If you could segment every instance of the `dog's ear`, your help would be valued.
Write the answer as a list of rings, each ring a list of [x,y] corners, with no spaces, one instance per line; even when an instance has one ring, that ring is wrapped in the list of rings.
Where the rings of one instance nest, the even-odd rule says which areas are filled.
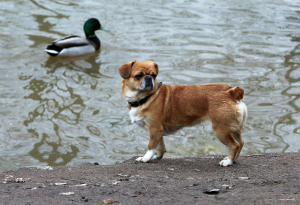
[[[129,78],[131,73],[132,67],[136,61],[130,61],[130,62],[120,66],[118,68],[119,73],[123,79],[125,79]]]
[[[158,74],[159,70],[158,65],[155,63],[153,63],[156,71],[156,76]]]

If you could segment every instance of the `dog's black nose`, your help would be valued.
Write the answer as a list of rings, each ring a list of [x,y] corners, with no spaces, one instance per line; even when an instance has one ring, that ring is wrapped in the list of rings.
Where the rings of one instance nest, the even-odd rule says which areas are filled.
[[[153,80],[151,76],[145,76],[143,80],[143,83],[146,90],[152,90],[154,87]]]
[[[147,85],[147,83],[152,83],[152,78],[150,76],[146,76],[144,77]]]

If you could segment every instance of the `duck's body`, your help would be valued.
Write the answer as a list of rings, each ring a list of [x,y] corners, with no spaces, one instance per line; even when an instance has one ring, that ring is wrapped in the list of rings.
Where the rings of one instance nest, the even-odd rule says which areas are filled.
[[[97,36],[95,35],[95,31],[97,30],[101,30],[108,31],[103,28],[98,20],[94,18],[90,18],[92,19],[87,20],[84,25],[84,30],[86,37],[87,38],[83,38],[79,36],[74,35],[66,36],[51,43],[53,44],[46,46],[48,47],[44,50],[51,56],[74,56],[86,54],[94,52],[100,49],[101,45],[101,43]]]

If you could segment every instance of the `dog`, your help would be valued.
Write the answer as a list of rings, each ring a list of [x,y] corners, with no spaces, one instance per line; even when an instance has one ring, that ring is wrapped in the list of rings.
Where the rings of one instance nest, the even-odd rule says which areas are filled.
[[[159,72],[158,65],[151,61],[141,62],[131,61],[118,67],[119,74],[122,78],[121,82],[121,86],[123,97],[127,102],[127,106],[129,109],[129,115],[132,123],[136,123],[148,130],[149,134],[148,150],[144,156],[135,160],[142,162],[147,162],[152,159],[162,159],[166,151],[163,136],[170,132],[175,131],[185,126],[190,126],[205,120],[210,120],[212,124],[212,128],[214,133],[221,142],[229,148],[229,155],[222,160],[219,164],[222,166],[227,166],[232,165],[234,160],[238,158],[244,144],[241,134],[247,117],[247,108],[243,101],[244,90],[239,87],[235,87],[225,84],[214,84],[185,86],[173,85],[166,85],[158,82],[156,78]]]

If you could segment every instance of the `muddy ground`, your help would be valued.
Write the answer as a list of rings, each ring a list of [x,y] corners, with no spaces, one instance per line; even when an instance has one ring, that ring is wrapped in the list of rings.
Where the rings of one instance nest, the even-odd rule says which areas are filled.
[[[100,165],[89,163],[76,166],[50,167],[40,167],[22,168],[16,171],[11,171],[0,173],[0,204],[99,204],[103,203],[110,204],[300,204],[300,153],[272,153],[260,155],[240,156],[237,162],[233,166],[223,167],[217,165],[223,156],[204,156],[197,158],[179,158],[175,159],[165,158],[159,161],[153,161],[149,163],[136,163],[134,158],[124,162],[113,165]]]

